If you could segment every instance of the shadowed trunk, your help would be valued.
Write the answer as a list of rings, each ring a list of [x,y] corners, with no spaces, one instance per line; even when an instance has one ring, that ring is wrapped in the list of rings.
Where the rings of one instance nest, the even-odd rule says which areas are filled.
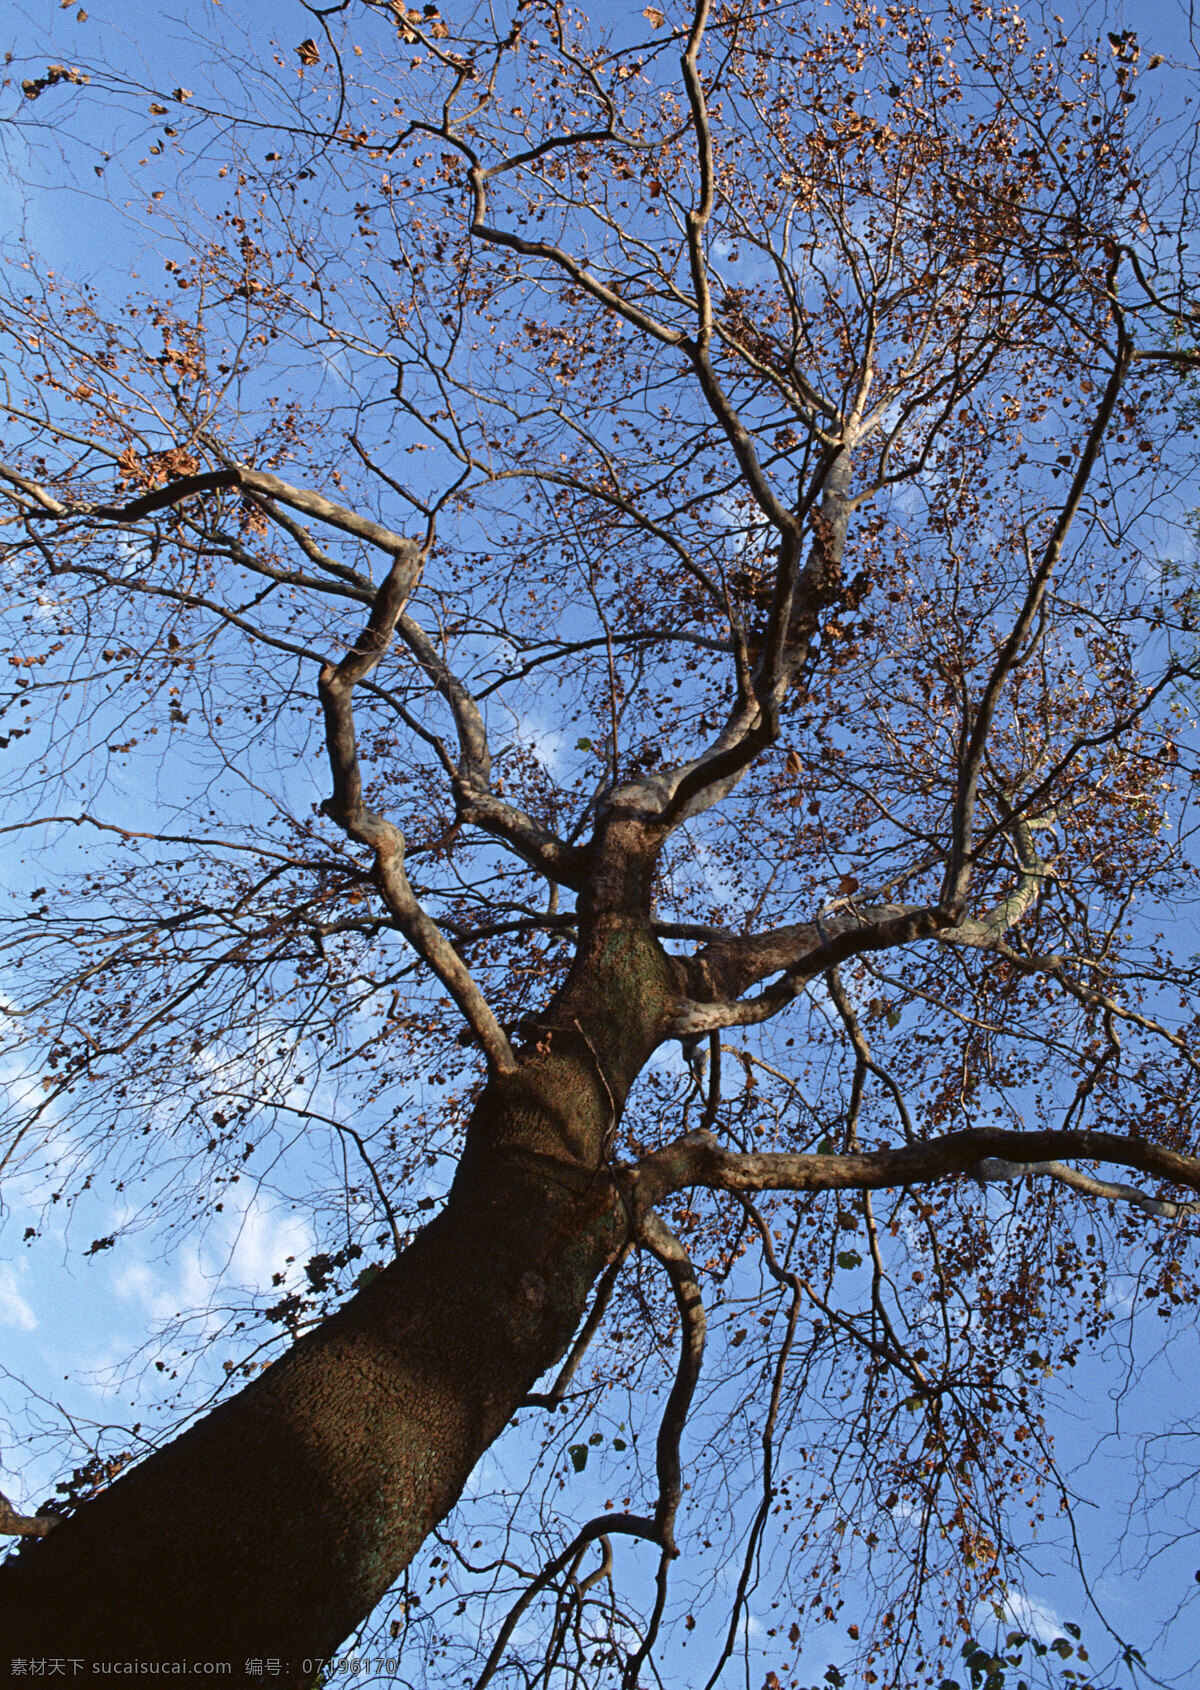
[[[605,1165],[614,1122],[630,1084],[657,1042],[671,963],[641,926],[617,917],[594,928],[565,988],[545,1017],[550,1042],[513,1072],[490,1080],[470,1120],[466,1149],[445,1209],[385,1271],[243,1390],[106,1490],[0,1572],[0,1657],[229,1660],[239,1676],[248,1658],[279,1657],[282,1684],[312,1683],[311,1661],[332,1655],[403,1570],[539,1376],[562,1355],[584,1312],[593,1281],[627,1236],[628,1221]]]

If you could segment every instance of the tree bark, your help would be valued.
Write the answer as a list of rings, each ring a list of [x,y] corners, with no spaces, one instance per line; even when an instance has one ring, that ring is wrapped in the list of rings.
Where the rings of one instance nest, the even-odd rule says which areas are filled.
[[[119,1480],[0,1570],[0,1660],[39,1656],[111,1660],[229,1660],[236,1676],[251,1658],[279,1658],[279,1684],[312,1684],[315,1661],[329,1657],[375,1605],[458,1498],[472,1469],[542,1373],[563,1354],[586,1308],[591,1284],[628,1236],[628,1219],[605,1163],[617,1117],[633,1078],[658,1042],[674,980],[671,963],[640,922],[618,916],[594,925],[564,990],[546,1012],[539,1047],[514,1071],[490,1079],[470,1120],[464,1154],[444,1210],[386,1270],[244,1389]]]

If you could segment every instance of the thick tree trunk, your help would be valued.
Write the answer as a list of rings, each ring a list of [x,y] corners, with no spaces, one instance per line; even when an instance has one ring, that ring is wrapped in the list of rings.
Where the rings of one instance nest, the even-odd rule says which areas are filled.
[[[554,1008],[549,1051],[489,1083],[472,1118],[463,1160],[445,1209],[386,1271],[237,1395],[109,1488],[0,1572],[0,1658],[228,1660],[240,1676],[248,1658],[279,1658],[279,1684],[312,1683],[312,1660],[331,1656],[402,1571],[538,1377],[562,1355],[585,1309],[591,1285],[624,1238],[628,1222],[604,1163],[616,1115],[634,1076],[656,1043],[671,966],[652,939],[619,921],[595,939]]]

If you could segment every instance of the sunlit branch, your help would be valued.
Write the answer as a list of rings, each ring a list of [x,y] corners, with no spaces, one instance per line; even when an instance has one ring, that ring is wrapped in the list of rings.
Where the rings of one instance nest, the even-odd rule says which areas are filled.
[[[374,590],[372,583],[363,573],[339,562],[318,545],[306,527],[290,518],[275,501],[263,498],[256,501],[264,512],[296,543],[313,564],[342,584],[342,590],[345,595],[369,603]],[[332,587],[327,583],[320,583],[318,590],[329,592]]]
[[[36,513],[23,510],[22,515],[46,514],[56,518],[62,518],[72,514],[70,508],[51,495],[37,483],[7,465],[0,464],[0,477],[17,487],[33,500],[38,509]]]
[[[779,1152],[735,1152],[724,1148],[712,1133],[690,1132],[626,1168],[622,1176],[637,1208],[656,1206],[672,1193],[692,1184],[743,1195],[766,1190],[806,1191],[881,1190],[974,1174],[979,1163],[993,1160],[1026,1165],[1071,1158],[1131,1168],[1168,1183],[1200,1191],[1200,1157],[1187,1156],[1147,1141],[1099,1131],[1047,1129],[1027,1132],[996,1128],[972,1128],[901,1148],[833,1155]]]
[[[66,517],[97,518],[123,525],[134,523],[189,498],[215,491],[236,489],[249,494],[274,499],[395,556],[409,553],[414,545],[410,539],[311,490],[297,488],[271,474],[239,465],[216,471],[183,477],[123,504],[82,502],[66,505],[43,494],[45,515],[60,519]],[[15,479],[15,472],[7,471],[7,478]],[[25,489],[32,492],[32,483]]]
[[[326,742],[334,789],[321,808],[352,838],[374,851],[378,886],[396,925],[451,993],[496,1072],[511,1072],[517,1065],[506,1036],[458,953],[418,903],[404,868],[405,837],[395,824],[367,808],[363,799],[352,706],[353,687],[370,673],[390,644],[405,603],[417,579],[422,559],[416,547],[408,542],[380,588],[359,644],[346,653],[337,665],[327,664],[321,671],[318,688],[325,718]]]
[[[688,1037],[723,1027],[760,1024],[786,1008],[816,975],[856,955],[932,939],[949,946],[999,950],[1003,939],[1039,902],[1051,872],[1047,863],[1032,852],[1026,828],[1020,830],[1027,841],[1015,888],[982,913],[950,925],[942,910],[928,906],[891,904],[837,909],[812,921],[751,936],[722,936],[691,958],[680,959],[679,968],[689,996],[680,999],[667,1037]],[[747,999],[733,995],[774,973],[782,976],[755,997]]]
[[[576,888],[582,883],[584,855],[523,811],[496,796],[489,787],[492,763],[485,727],[477,699],[450,668],[424,629],[411,617],[401,613],[396,626],[420,666],[449,705],[456,727],[460,753],[454,784],[460,818],[505,841],[532,866],[556,882]]]
[[[982,1182],[1012,1182],[1027,1177],[1043,1177],[1051,1179],[1085,1195],[1128,1204],[1158,1218],[1174,1220],[1200,1213],[1200,1200],[1183,1202],[1157,1198],[1124,1183],[1102,1180],[1058,1161],[1024,1163],[986,1157],[972,1171],[972,1176]]]
[[[916,906],[879,906],[873,910],[835,912],[825,918],[759,936],[718,940],[695,958],[681,960],[680,971],[692,995],[680,998],[665,1037],[689,1037],[726,1027],[760,1024],[778,1013],[802,993],[811,979],[850,957],[870,951],[906,945],[923,939],[945,936],[945,920],[939,911]],[[726,990],[740,990],[774,972],[782,976],[753,998],[724,997]]]
[[[4,1495],[0,1492],[0,1536],[45,1537],[59,1521],[60,1516],[52,1515],[24,1516],[19,1513]]]

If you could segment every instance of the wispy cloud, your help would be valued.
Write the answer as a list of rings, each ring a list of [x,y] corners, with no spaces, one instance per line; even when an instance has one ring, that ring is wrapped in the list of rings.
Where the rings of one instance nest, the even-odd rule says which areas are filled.
[[[16,1328],[25,1331],[33,1331],[38,1325],[37,1318],[29,1304],[19,1290],[16,1271],[11,1265],[0,1265],[0,1325]]]

